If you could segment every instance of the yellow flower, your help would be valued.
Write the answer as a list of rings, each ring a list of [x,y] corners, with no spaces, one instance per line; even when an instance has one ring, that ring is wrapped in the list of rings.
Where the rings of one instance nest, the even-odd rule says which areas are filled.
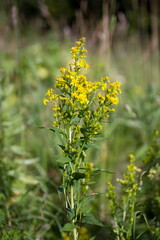
[[[93,171],[93,163],[90,163],[90,162],[86,164],[86,168],[91,172]]]
[[[119,100],[117,96],[112,96],[112,94],[107,94],[106,97],[109,102],[114,105],[117,105],[119,102]]]
[[[76,41],[76,43],[78,46],[82,45],[82,42],[80,41]]]
[[[46,98],[43,99],[43,104],[46,105],[48,101],[49,102],[50,101]]]
[[[65,74],[64,73],[66,72],[66,68],[62,67],[63,68],[60,68],[61,73]]]
[[[53,89],[51,88],[46,92],[46,96],[51,96],[52,92],[53,94]]]
[[[110,82],[110,77],[107,76],[102,78],[101,79],[102,82],[107,82],[105,81]]]
[[[86,127],[91,130],[87,137],[92,137],[100,133],[100,130],[102,130],[102,121],[106,118],[108,118],[111,112],[116,111],[111,105],[117,105],[119,101],[118,95],[121,93],[120,82],[110,83],[110,78],[107,76],[98,81],[93,82],[88,80],[86,76],[80,73],[81,69],[89,67],[84,58],[87,51],[84,47],[85,39],[83,36],[79,41],[76,42],[76,46],[71,48],[72,58],[73,59],[68,68],[60,68],[61,75],[56,78],[56,82],[53,86],[53,88],[49,89],[46,94],[46,98],[42,99],[45,106],[48,102],[52,102],[53,106],[54,116],[57,120],[53,125],[61,127],[65,126],[72,123],[71,121],[77,116],[79,118],[78,112],[82,112],[82,115],[80,115],[81,120],[77,120],[83,125],[80,127]],[[80,131],[79,133],[75,133],[74,139],[84,134]],[[52,92],[56,90],[56,94]]]
[[[81,41],[85,41],[86,39],[87,38],[83,37],[82,36]]]
[[[102,89],[103,91],[107,89],[107,84],[105,83],[103,84],[102,85]]]
[[[134,158],[134,155],[133,154],[129,154],[130,159],[131,158]]]
[[[89,68],[89,64],[86,63],[85,67],[87,71]]]

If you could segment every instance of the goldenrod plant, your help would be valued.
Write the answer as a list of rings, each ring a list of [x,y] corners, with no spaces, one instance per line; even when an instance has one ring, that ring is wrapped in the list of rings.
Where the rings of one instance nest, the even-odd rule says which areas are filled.
[[[127,167],[127,171],[126,172],[123,179],[117,179],[117,181],[121,184],[122,190],[122,195],[121,199],[117,199],[117,195],[115,190],[115,186],[113,186],[111,182],[108,182],[108,190],[106,196],[109,200],[110,201],[111,213],[114,221],[113,230],[114,228],[115,238],[117,240],[127,240],[136,239],[134,238],[133,237],[134,233],[133,229],[135,221],[135,207],[136,199],[138,188],[138,179],[136,175],[137,171],[139,170],[136,166],[134,162],[135,162],[135,158],[132,153],[131,155],[130,153],[130,163]]]
[[[155,130],[152,138],[153,138],[151,143],[143,160],[143,170],[144,174],[142,180],[143,180],[142,197],[141,201],[142,209],[145,215],[146,224],[148,229],[146,230],[148,230],[145,237],[148,238],[159,240],[160,238],[160,213],[159,209],[160,205],[160,189],[159,185],[160,175],[160,132],[159,130]]]
[[[85,48],[85,38],[83,37],[75,43],[77,45],[71,48],[72,61],[67,68],[60,68],[61,75],[56,79],[56,83],[46,93],[43,103],[52,105],[53,114],[53,125],[50,129],[61,136],[61,142],[60,146],[62,155],[57,161],[63,172],[63,181],[58,190],[60,194],[63,193],[65,201],[65,205],[67,216],[67,222],[62,229],[63,234],[66,233],[68,237],[67,239],[72,239],[76,240],[80,239],[79,234],[80,226],[86,223],[102,225],[89,211],[88,202],[90,200],[89,196],[90,176],[94,169],[93,164],[88,162],[86,156],[86,150],[90,147],[100,148],[94,142],[97,140],[103,129],[103,123],[107,121],[111,113],[115,111],[113,105],[117,105],[119,101],[118,95],[121,93],[120,84],[119,82],[111,82],[109,77],[105,77],[98,81],[89,81],[86,76],[81,73],[82,70],[90,68],[85,59],[87,50]]]

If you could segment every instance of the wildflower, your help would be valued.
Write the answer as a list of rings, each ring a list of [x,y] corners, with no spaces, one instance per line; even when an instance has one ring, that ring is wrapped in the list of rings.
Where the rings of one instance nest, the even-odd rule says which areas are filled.
[[[136,176],[136,167],[134,163],[135,159],[133,154],[129,154],[130,159],[130,163],[127,167],[127,170],[125,174],[123,179],[117,179],[117,181],[121,184],[122,190],[122,195],[121,199],[117,199],[117,195],[115,191],[115,186],[113,186],[109,181],[108,184],[108,190],[106,196],[110,201],[110,204],[112,216],[114,220],[114,231],[117,237],[121,236],[120,237],[120,239],[126,239],[127,235],[129,237],[127,239],[131,239],[134,220],[135,209],[135,205],[136,197],[138,189],[138,182]],[[118,213],[122,212],[122,215]]]
[[[46,92],[46,96],[51,96],[52,92],[53,94],[53,89],[51,88]]]
[[[61,166],[63,170],[63,180],[62,185],[64,189],[64,193],[66,204],[66,206],[71,208],[71,212],[73,213],[73,208],[76,215],[72,220],[72,224],[75,224],[77,220],[80,221],[79,217],[83,217],[83,207],[79,209],[78,204],[79,199],[83,199],[89,188],[90,177],[93,170],[93,167],[91,163],[86,163],[85,160],[86,156],[85,152],[89,146],[94,140],[102,131],[103,127],[103,121],[110,116],[111,112],[115,111],[112,105],[117,105],[119,101],[118,95],[121,93],[119,82],[111,83],[109,77],[105,77],[98,81],[89,81],[85,75],[81,73],[81,70],[88,69],[89,66],[86,60],[85,38],[83,37],[75,43],[77,45],[71,48],[71,54],[72,60],[68,67],[64,68],[60,68],[61,75],[56,78],[56,83],[46,92],[46,96],[43,100],[43,104],[51,103],[53,112],[53,126],[56,127],[58,133],[62,136],[63,144],[59,145],[62,150],[63,159],[61,163]],[[86,229],[83,228],[79,230],[75,229],[74,230],[79,232],[79,239],[86,239],[90,237]],[[71,237],[64,233],[63,236],[66,240],[72,239],[72,235]],[[79,187],[75,189],[74,180],[75,178]],[[74,191],[80,191],[76,194],[70,194]],[[80,195],[82,195],[80,198],[75,198]]]
[[[66,70],[67,69],[63,67],[61,68],[60,69],[61,73],[63,73],[64,74]]]
[[[46,98],[43,98],[43,104],[46,105],[48,101],[49,102],[50,101]]]

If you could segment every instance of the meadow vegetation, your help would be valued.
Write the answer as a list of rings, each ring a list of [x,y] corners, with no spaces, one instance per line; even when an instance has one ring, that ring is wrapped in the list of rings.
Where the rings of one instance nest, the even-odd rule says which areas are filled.
[[[74,63],[70,61],[77,57],[78,50],[75,46],[75,42],[79,37],[73,35],[62,39],[60,35],[54,35],[49,31],[44,38],[39,34],[28,35],[26,44],[22,35],[20,38],[15,31],[10,45],[1,50],[0,61],[0,198],[0,239],[5,240],[93,240],[105,239],[114,240],[160,240],[160,190],[159,186],[160,174],[160,116],[159,51],[158,47],[149,53],[140,46],[139,39],[135,33],[130,37],[114,41],[114,46],[104,50],[101,41],[95,44],[89,36],[85,42],[88,53],[82,52],[87,55],[87,61],[90,65],[90,69],[82,57],[80,62]],[[83,70],[78,83],[70,83],[77,91],[72,93],[75,103],[71,106],[65,101],[69,85],[64,85],[64,74],[68,74],[70,79],[82,68],[86,68],[85,77]],[[61,105],[50,106],[48,102],[57,99],[50,88],[54,86],[62,91],[61,100]],[[87,102],[101,86],[101,92],[97,97],[97,101],[91,109],[84,107]],[[107,89],[123,92],[119,96],[119,104],[116,95],[105,99],[102,93]],[[105,101],[109,104],[113,104],[116,111],[109,109],[110,105],[103,106]],[[84,43],[83,38],[76,43],[81,47]],[[74,139],[69,138],[73,129],[75,133]],[[70,160],[73,158],[82,160],[74,163]],[[109,83],[105,76],[109,76],[113,83]],[[71,62],[70,69],[63,68]],[[113,85],[118,81],[122,85]],[[108,121],[102,123],[106,116]],[[66,103],[68,108],[61,107]],[[73,188],[76,194],[71,195]],[[92,131],[86,131],[86,126]],[[67,142],[62,143],[65,137]],[[48,103],[46,108],[43,103]],[[84,86],[80,85],[83,80]],[[79,87],[83,92],[82,96]],[[69,50],[72,46],[71,54]]]

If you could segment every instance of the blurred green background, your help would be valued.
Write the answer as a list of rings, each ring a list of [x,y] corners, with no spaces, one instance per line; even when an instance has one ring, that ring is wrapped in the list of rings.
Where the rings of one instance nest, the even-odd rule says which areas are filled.
[[[90,80],[97,80],[106,75],[110,76],[111,80],[121,82],[123,93],[120,98],[120,102],[105,129],[104,134],[107,138],[106,142],[98,143],[106,149],[107,153],[93,150],[88,153],[88,161],[94,162],[95,166],[114,172],[114,174],[101,173],[92,192],[105,193],[107,180],[114,180],[122,175],[128,162],[128,154],[132,153],[136,156],[138,166],[145,169],[149,169],[159,161],[159,140],[154,140],[154,132],[160,129],[160,53],[159,49],[160,37],[160,1],[156,0],[34,0],[0,0],[0,149],[0,179],[1,183],[0,190],[0,236],[2,240],[29,239],[43,240],[61,239],[60,230],[65,221],[65,215],[63,203],[57,196],[57,189],[61,182],[61,173],[55,161],[60,150],[57,146],[58,138],[51,132],[38,127],[43,126],[50,127],[52,123],[52,112],[43,106],[42,100],[47,89],[51,87],[59,73],[59,68],[65,66],[70,60],[70,47],[74,45],[74,41],[83,36],[87,38],[88,60],[90,68],[87,74]],[[101,194],[92,204],[93,210],[105,224],[103,229],[87,227],[91,232],[98,232],[96,239],[113,239],[111,224],[107,200]],[[160,199],[155,201],[154,206],[150,211],[146,206],[144,210],[149,220],[156,218],[158,223],[160,222]],[[153,146],[154,155],[149,162],[145,161],[148,147],[157,144],[156,151]],[[154,203],[155,195],[152,199],[148,197],[142,197],[144,202],[150,201]],[[145,235],[143,239],[152,239],[149,235]],[[144,189],[146,194],[151,190]],[[156,180],[153,185],[159,184]]]

